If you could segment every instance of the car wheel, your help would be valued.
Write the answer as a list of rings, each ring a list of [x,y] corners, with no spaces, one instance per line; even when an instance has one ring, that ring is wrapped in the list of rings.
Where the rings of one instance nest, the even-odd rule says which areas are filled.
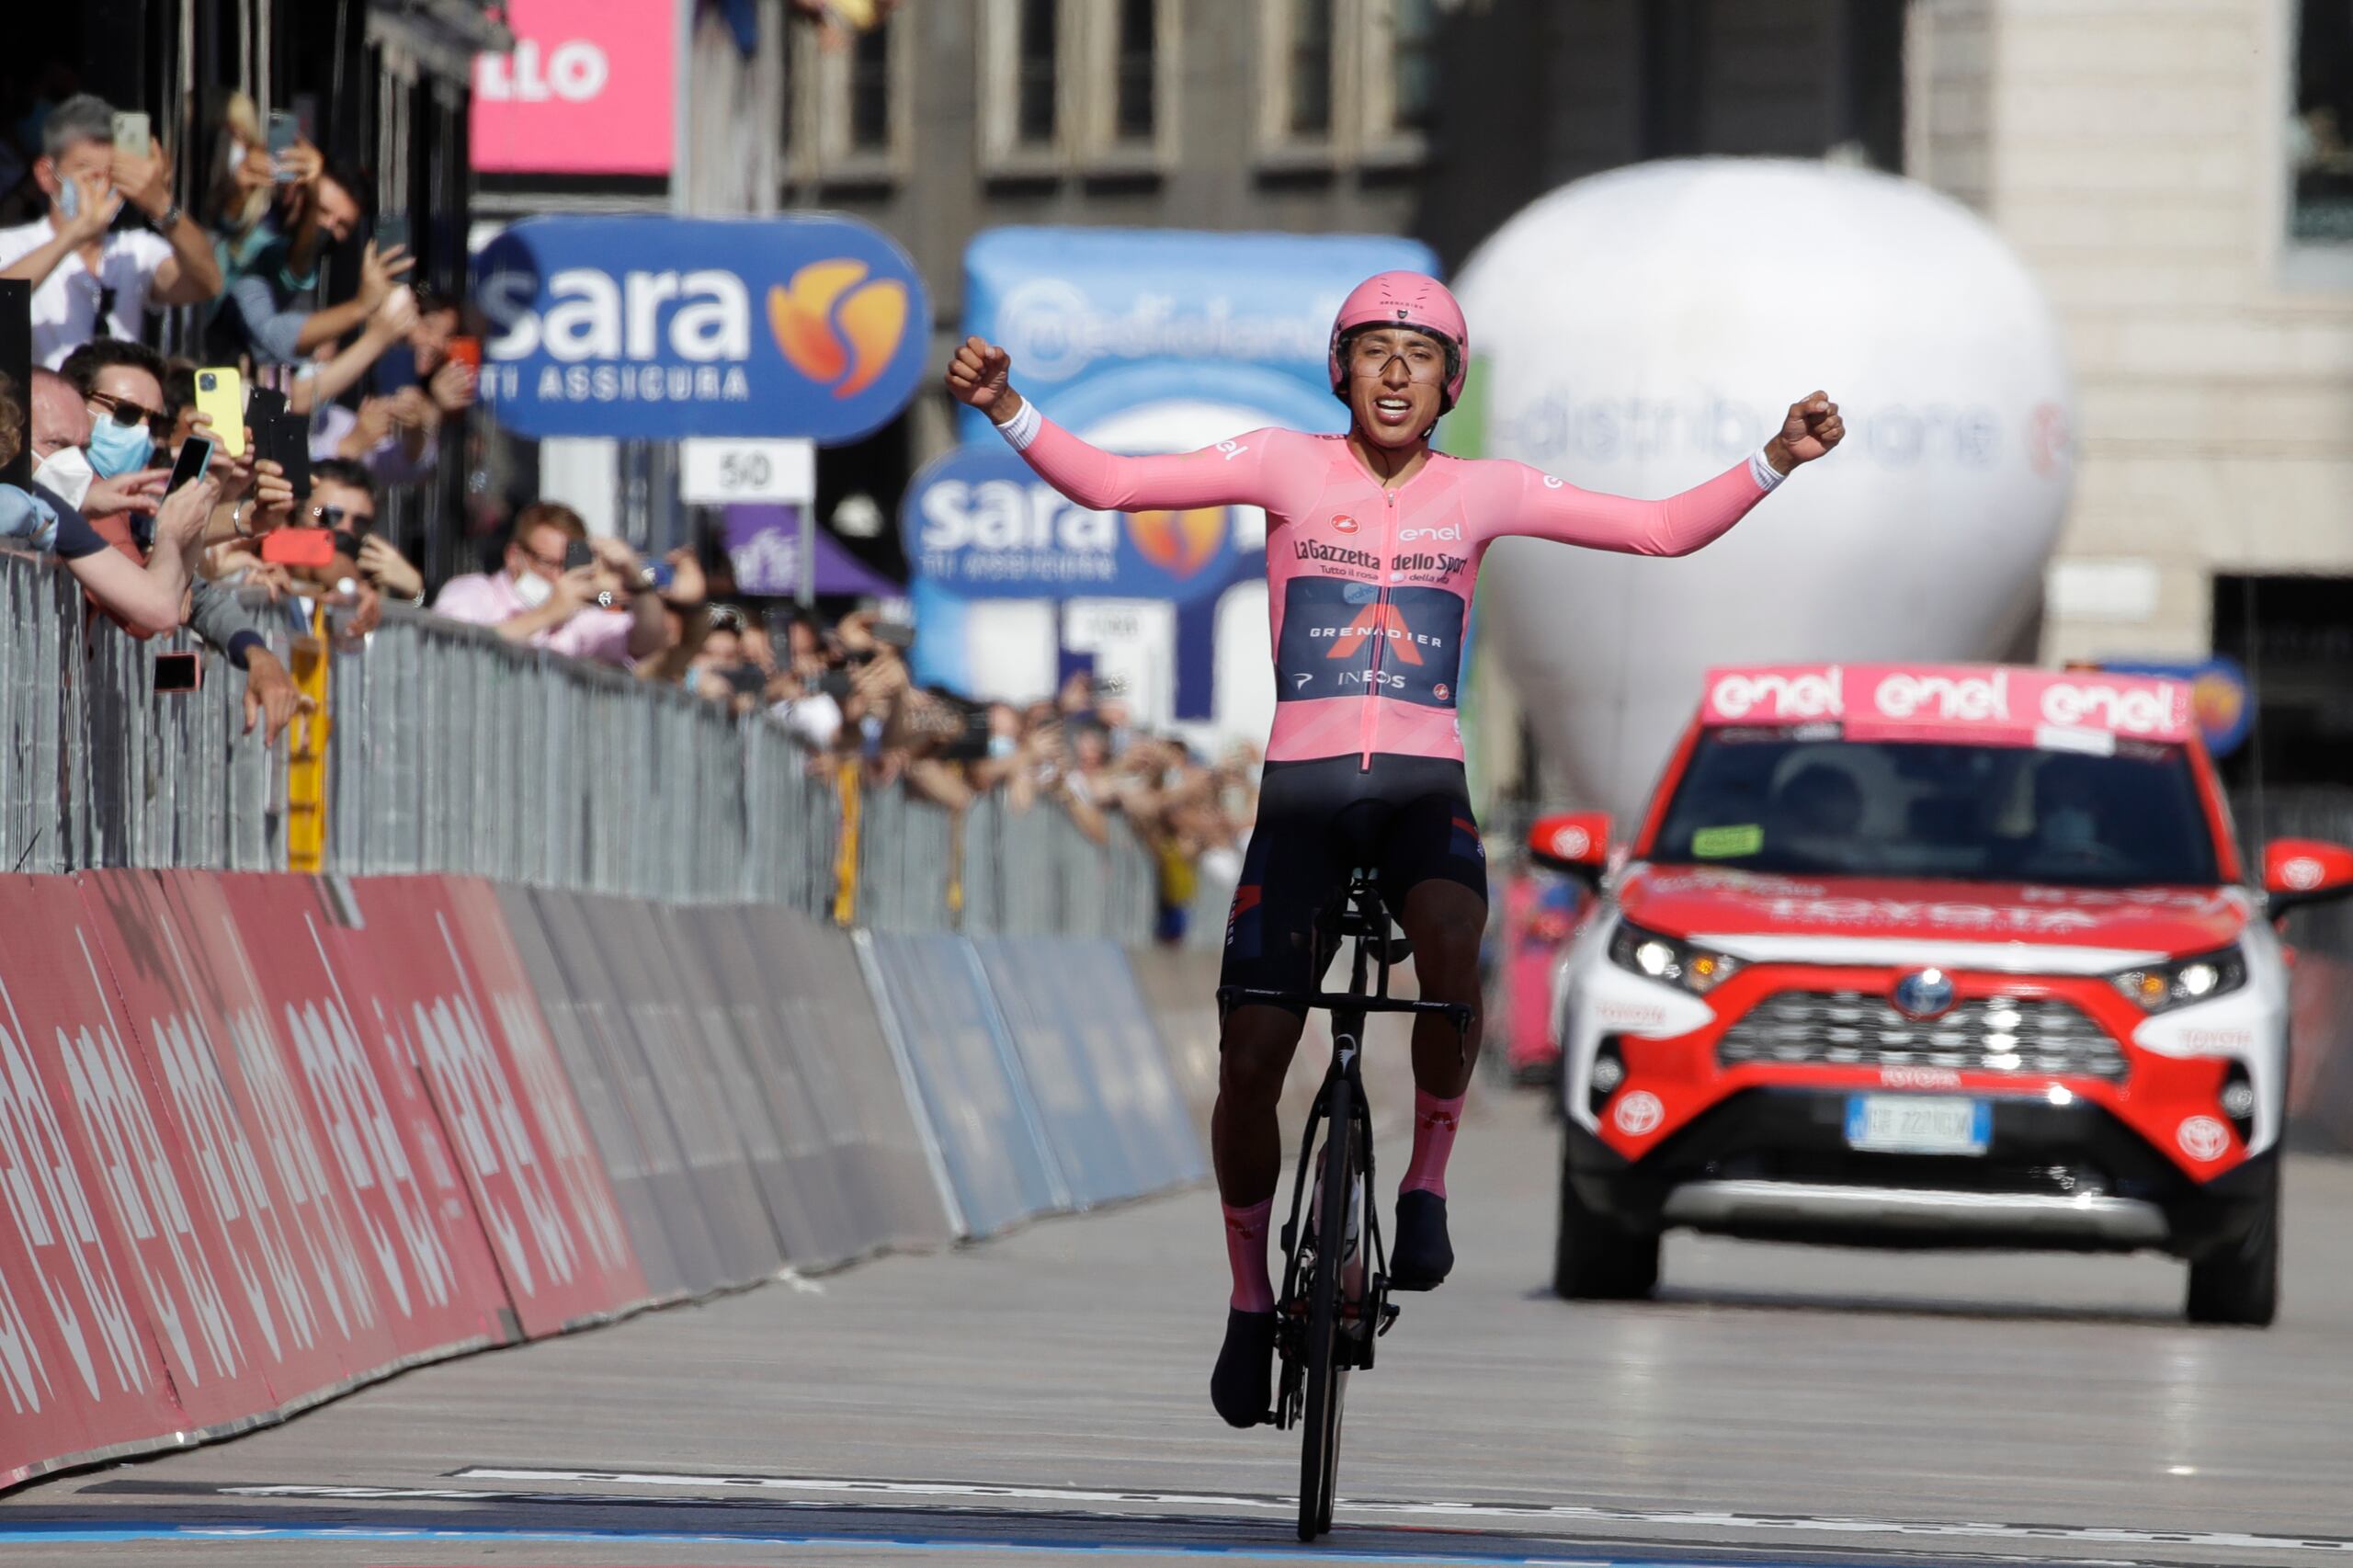
[[[1659,1272],[1660,1235],[1630,1230],[1587,1206],[1579,1198],[1571,1180],[1569,1159],[1563,1150],[1553,1281],[1555,1294],[1565,1300],[1630,1300],[1648,1298],[1655,1289]]]
[[[2254,1219],[2241,1239],[2210,1259],[2194,1262],[2189,1266],[2186,1315],[2192,1323],[2266,1327],[2275,1320],[2279,1290],[2280,1180],[2276,1157],[2272,1162]]]

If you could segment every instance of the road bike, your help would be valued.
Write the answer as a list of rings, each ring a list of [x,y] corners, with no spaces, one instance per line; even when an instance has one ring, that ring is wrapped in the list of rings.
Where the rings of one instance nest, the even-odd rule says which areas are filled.
[[[1468,1006],[1393,998],[1389,994],[1390,970],[1411,955],[1409,944],[1397,933],[1371,871],[1358,871],[1317,923],[1316,973],[1320,978],[1341,941],[1355,940],[1348,991],[1296,993],[1231,985],[1217,992],[1222,1011],[1249,1001],[1328,1011],[1333,1048],[1329,1067],[1308,1114],[1289,1219],[1279,1233],[1287,1260],[1278,1306],[1277,1349],[1281,1368],[1271,1420],[1279,1428],[1303,1427],[1299,1537],[1310,1542],[1331,1528],[1346,1388],[1349,1372],[1374,1365],[1374,1342],[1394,1324],[1401,1310],[1390,1301],[1386,1250],[1371,1194],[1374,1170],[1372,1123],[1360,1071],[1366,1018],[1375,1013],[1445,1015],[1467,1041],[1472,1012]]]

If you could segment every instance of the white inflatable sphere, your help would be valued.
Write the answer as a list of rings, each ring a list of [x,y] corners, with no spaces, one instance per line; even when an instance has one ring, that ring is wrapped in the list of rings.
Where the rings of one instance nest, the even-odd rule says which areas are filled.
[[[1869,171],[1802,162],[1715,159],[1654,163],[1575,182],[1530,205],[1479,249],[1460,279],[1486,410],[1484,454],[1521,460],[1586,488],[1643,498],[1669,495],[1742,460],[1773,432],[1790,403],[1819,387],[1840,402],[1849,433],[1839,450],[1795,473],[1730,534],[1692,557],[1663,561],[1506,540],[1487,556],[1482,600],[1541,749],[1588,804],[1635,812],[1699,699],[1702,670],[1717,663],[1994,657],[2006,653],[2031,615],[2072,486],[2072,393],[2056,322],[2034,278],[1981,218],[1924,186]]]

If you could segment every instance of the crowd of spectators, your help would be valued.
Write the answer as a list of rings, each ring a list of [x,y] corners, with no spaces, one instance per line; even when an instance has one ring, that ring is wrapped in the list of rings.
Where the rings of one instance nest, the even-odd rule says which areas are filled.
[[[1120,694],[1075,674],[1053,699],[1021,706],[974,702],[915,677],[913,626],[868,608],[829,617],[731,603],[725,563],[686,548],[652,562],[553,500],[521,506],[491,567],[430,587],[419,567],[377,528],[383,495],[426,480],[473,401],[479,352],[460,302],[413,285],[410,253],[367,212],[361,183],[301,140],[271,151],[247,101],[233,97],[215,135],[217,179],[184,210],[161,144],[124,147],[113,106],[80,94],[49,110],[29,174],[42,213],[0,233],[0,276],[30,283],[34,371],[28,388],[0,382],[0,469],[28,449],[32,483],[0,488],[0,541],[57,556],[103,612],[141,638],[187,626],[243,670],[247,725],[270,744],[308,704],[272,647],[274,633],[320,631],[349,641],[371,635],[390,601],[487,628],[501,639],[617,666],[745,714],[770,714],[821,774],[846,771],[956,810],[994,793],[1017,811],[1052,801],[1099,842],[1123,818],[1159,859],[1164,937],[1179,937],[1197,874],[1231,881],[1254,810],[1257,758],[1247,748],[1213,759],[1134,725]],[[196,396],[202,369],[234,367],[250,400],[243,454],[233,455]],[[263,420],[299,420],[307,433],[306,479],[256,453]],[[153,309],[198,307],[177,336],[199,353],[168,358],[145,342]],[[324,530],[333,546],[323,564],[291,564],[268,536],[296,527]],[[209,472],[166,494],[176,455],[194,437],[216,439]],[[351,279],[347,294],[328,299],[333,276]]]

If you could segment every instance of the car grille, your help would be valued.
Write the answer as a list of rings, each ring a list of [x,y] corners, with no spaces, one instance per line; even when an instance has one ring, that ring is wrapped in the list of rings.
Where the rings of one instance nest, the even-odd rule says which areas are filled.
[[[1926,1020],[1905,1017],[1886,996],[1860,992],[1784,992],[1768,998],[1735,1022],[1718,1043],[1719,1061],[1725,1065],[1765,1063],[1940,1068],[2123,1079],[2126,1061],[2112,1037],[2083,1011],[2064,1000],[1999,997],[1969,999],[1941,1017]]]

